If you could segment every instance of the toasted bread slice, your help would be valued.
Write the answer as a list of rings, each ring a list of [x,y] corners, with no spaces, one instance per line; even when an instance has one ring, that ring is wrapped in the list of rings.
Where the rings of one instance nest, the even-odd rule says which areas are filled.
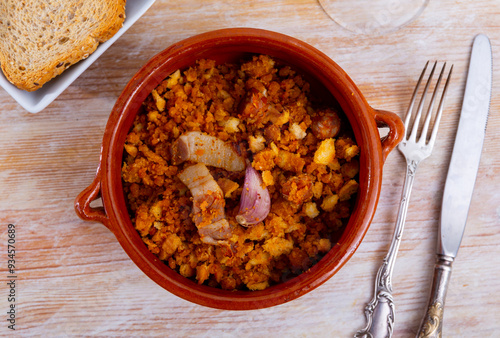
[[[19,88],[28,91],[33,91],[41,88],[43,84],[60,74],[70,66],[87,57],[94,52],[98,45],[112,37],[122,26],[125,18],[125,0],[0,0],[0,65],[7,79]]]

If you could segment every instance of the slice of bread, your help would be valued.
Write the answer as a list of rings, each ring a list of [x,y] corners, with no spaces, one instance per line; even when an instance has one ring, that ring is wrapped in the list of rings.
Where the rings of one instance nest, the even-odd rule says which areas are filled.
[[[0,65],[4,74],[9,81],[19,88],[28,91],[38,90],[45,83],[61,73],[70,66],[87,57],[94,52],[98,45],[112,37],[122,26],[125,18],[125,8],[126,0],[0,0]]]

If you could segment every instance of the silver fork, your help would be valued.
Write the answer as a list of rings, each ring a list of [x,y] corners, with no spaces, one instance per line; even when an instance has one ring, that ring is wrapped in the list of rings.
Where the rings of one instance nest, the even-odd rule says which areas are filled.
[[[365,313],[367,324],[365,328],[357,332],[354,337],[358,338],[379,337],[392,337],[395,314],[395,308],[392,293],[392,274],[403,231],[407,213],[410,196],[418,164],[424,159],[430,156],[434,145],[443,109],[444,101],[453,68],[452,64],[443,89],[430,137],[428,138],[428,133],[435,100],[439,90],[439,86],[447,63],[444,63],[434,89],[431,100],[428,106],[424,122],[419,136],[420,123],[427,93],[436,68],[437,62],[433,66],[423,92],[416,115],[413,114],[413,109],[418,93],[420,85],[429,64],[428,60],[419,78],[411,99],[405,120],[405,135],[398,148],[405,157],[407,164],[407,170],[395,228],[390,248],[379,269],[376,277],[374,295],[372,299],[365,307]],[[410,125],[412,127],[409,135]]]

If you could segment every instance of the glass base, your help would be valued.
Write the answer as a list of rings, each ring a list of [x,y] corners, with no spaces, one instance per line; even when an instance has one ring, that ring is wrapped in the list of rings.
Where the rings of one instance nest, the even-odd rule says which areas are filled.
[[[397,30],[411,22],[420,15],[430,0],[319,0],[319,2],[327,14],[336,22],[341,26],[349,30],[358,34],[373,35],[382,35]]]

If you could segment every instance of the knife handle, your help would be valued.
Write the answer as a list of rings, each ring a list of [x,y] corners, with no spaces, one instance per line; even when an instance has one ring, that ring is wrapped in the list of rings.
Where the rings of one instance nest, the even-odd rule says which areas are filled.
[[[442,326],[443,322],[443,317],[445,298],[451,274],[451,270],[453,261],[453,257],[442,255],[438,255],[435,265],[433,280],[430,297],[425,315],[420,326],[417,338],[422,338],[441,337]]]

